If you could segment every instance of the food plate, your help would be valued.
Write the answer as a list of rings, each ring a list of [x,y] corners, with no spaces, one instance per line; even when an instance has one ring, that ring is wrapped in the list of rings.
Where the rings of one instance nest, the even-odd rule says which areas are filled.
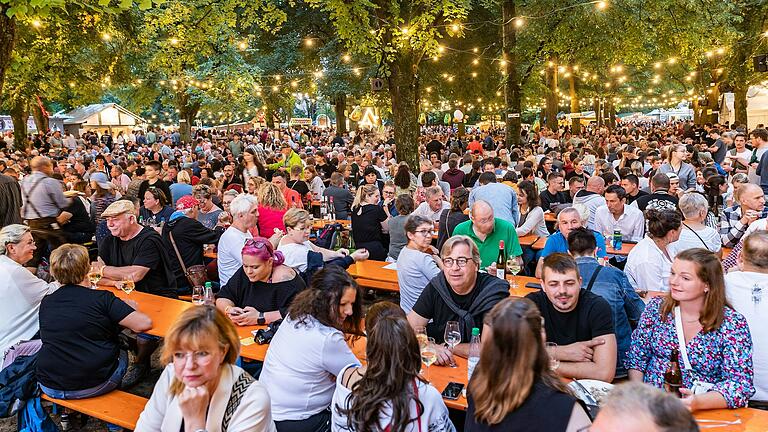
[[[574,395],[585,402],[590,403],[590,397],[586,395],[583,389],[586,389],[599,406],[607,395],[613,388],[613,384],[597,380],[587,379],[578,380],[578,382],[583,388],[581,388],[574,382],[569,383],[568,387],[573,391]]]

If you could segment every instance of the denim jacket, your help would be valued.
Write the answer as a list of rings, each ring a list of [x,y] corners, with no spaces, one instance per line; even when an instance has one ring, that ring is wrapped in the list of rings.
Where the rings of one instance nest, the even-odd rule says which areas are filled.
[[[598,275],[591,289],[592,292],[602,297],[610,304],[613,316],[618,355],[616,372],[617,376],[626,375],[624,363],[628,351],[630,347],[632,330],[630,326],[630,320],[638,321],[645,307],[644,303],[633,289],[624,273],[613,267],[605,266]],[[582,280],[582,287],[586,289],[594,273],[599,265],[595,257],[577,257],[576,260]]]

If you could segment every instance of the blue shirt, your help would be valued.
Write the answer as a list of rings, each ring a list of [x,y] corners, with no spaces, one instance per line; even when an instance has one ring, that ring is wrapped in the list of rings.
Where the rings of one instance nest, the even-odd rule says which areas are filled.
[[[560,231],[558,231],[547,239],[545,246],[541,254],[542,259],[553,253],[569,253],[567,240]],[[606,257],[606,242],[604,236],[596,231],[592,231],[595,237],[596,243],[598,248],[597,255],[598,258],[602,258]]]
[[[617,361],[616,372],[617,376],[627,375],[624,365],[631,343],[632,331],[629,320],[637,322],[645,308],[645,304],[630,284],[626,275],[616,268],[605,265],[597,276],[592,286],[591,291],[606,300],[610,305],[614,322],[614,329],[617,342]],[[582,288],[586,289],[595,271],[600,265],[594,257],[577,257],[576,260],[582,281]]]
[[[482,200],[490,204],[494,211],[494,217],[504,220],[511,223],[516,227],[520,218],[517,197],[513,188],[501,183],[489,183],[472,189],[470,193],[468,201],[470,208],[475,201]]]

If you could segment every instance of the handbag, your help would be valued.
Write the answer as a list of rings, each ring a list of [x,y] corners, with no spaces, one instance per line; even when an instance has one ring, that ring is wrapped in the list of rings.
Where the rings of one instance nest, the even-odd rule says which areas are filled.
[[[35,397],[37,398],[27,400],[23,409],[18,412],[18,428],[19,432],[58,432],[58,429],[42,406],[40,397]]]
[[[238,378],[233,385],[229,400],[228,401],[222,421],[221,430],[223,432],[227,432],[231,419],[239,406],[242,398],[249,387],[255,380],[247,372],[243,372]]]
[[[177,247],[171,231],[169,230],[169,237],[177,258],[185,276],[190,284],[190,287],[203,286],[207,280],[207,273],[205,265],[195,265],[186,267]]]

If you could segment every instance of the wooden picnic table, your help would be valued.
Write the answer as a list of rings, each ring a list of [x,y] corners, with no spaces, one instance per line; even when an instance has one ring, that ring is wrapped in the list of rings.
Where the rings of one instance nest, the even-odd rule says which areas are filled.
[[[114,293],[120,298],[128,298],[137,302],[139,310],[149,316],[153,322],[153,328],[146,332],[154,336],[165,337],[170,326],[182,312],[188,308],[195,306],[188,302],[153,295],[135,291],[128,295],[113,287],[102,286],[101,289],[105,289]],[[746,432],[768,431],[768,412],[749,408],[743,408],[734,410],[713,410],[696,412],[695,417],[699,419],[726,421],[742,420],[740,425],[718,427],[718,431],[729,432],[741,431]],[[430,382],[438,391],[442,391],[449,382],[458,382],[467,385],[467,360],[456,355],[456,368],[445,366],[432,365],[427,372],[425,367],[424,373],[428,378]],[[263,361],[269,345],[261,345],[254,343],[247,346],[242,346],[240,354],[243,358]],[[352,351],[361,361],[365,361],[365,337],[349,341]],[[524,287],[525,283],[538,280],[534,278],[517,276],[516,280],[520,286],[512,295],[524,295],[534,290]],[[445,404],[450,408],[461,410],[467,410],[467,399],[461,395],[456,401],[444,400]],[[252,337],[252,331],[266,326],[245,326],[236,328],[241,341]]]
[[[627,256],[632,249],[634,248],[635,244],[627,243],[623,243],[621,249],[617,250],[613,249],[612,245],[607,240],[606,247],[606,253],[609,255],[614,255]],[[549,237],[540,237],[531,247],[535,250],[540,250],[544,249],[546,242]]]

